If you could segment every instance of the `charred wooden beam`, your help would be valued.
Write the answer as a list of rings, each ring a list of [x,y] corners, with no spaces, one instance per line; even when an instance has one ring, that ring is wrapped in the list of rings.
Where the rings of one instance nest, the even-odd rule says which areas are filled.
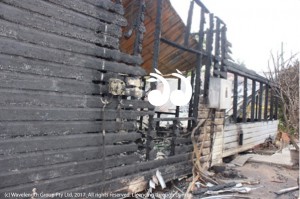
[[[139,8],[137,17],[136,22],[136,36],[134,46],[134,55],[141,55],[142,51],[143,41],[143,35],[146,30],[145,29],[144,22],[146,6],[145,0],[140,0],[139,3]]]
[[[150,158],[150,152],[152,149],[150,147],[152,139],[153,139],[151,135],[151,131],[153,130],[153,120],[154,116],[153,115],[149,115],[149,120],[147,133],[146,138],[146,160],[150,160],[151,156]]]
[[[237,110],[238,106],[237,108],[238,104],[238,75],[236,74],[234,74],[234,82],[233,97],[233,119],[236,124],[237,120]]]
[[[259,75],[253,71],[241,66],[237,64],[232,62],[233,61],[224,60],[225,65],[226,64],[228,71],[229,72],[240,75],[241,76],[247,77],[256,81],[261,82],[267,84],[269,83],[267,79],[267,78],[264,77]]]
[[[218,17],[216,15],[215,17],[221,24],[226,25],[224,21]],[[231,43],[229,42],[227,41],[227,43]]]
[[[213,38],[214,20],[214,16],[213,14],[209,14],[209,29],[207,33],[206,42],[206,50],[208,61],[206,62],[205,71],[204,91],[204,98],[206,99],[208,96],[209,82],[211,69],[212,63],[212,58]]]
[[[207,53],[202,51],[197,50],[190,48],[185,47],[179,44],[177,44],[177,43],[164,38],[160,38],[161,41],[167,44],[176,48],[180,48],[178,49],[193,53],[199,55],[207,56]]]
[[[259,110],[258,117],[258,121],[261,121],[262,119],[262,110],[263,96],[263,84],[261,81],[260,83],[259,98]]]
[[[251,99],[252,97],[251,102],[251,122],[254,122],[255,110],[255,106],[256,102],[255,104],[256,94],[256,81],[254,80],[252,80],[252,94]]]
[[[48,180],[52,180],[58,178],[66,177],[83,173],[87,173],[96,171],[102,168],[103,164],[102,159],[94,159],[92,160],[76,162],[69,162],[56,165],[47,165],[43,167],[40,167],[32,169],[25,169],[18,172],[7,172],[3,175],[1,175],[0,187],[17,186],[21,184],[31,183],[36,180],[31,176],[39,176],[39,181]],[[134,154],[135,155],[121,156],[114,156],[107,158],[106,169],[117,167],[123,167],[120,165],[128,165],[133,163],[139,161],[138,155]]]
[[[247,93],[247,89],[248,91],[247,86],[247,77],[244,77],[244,85],[243,100],[243,116],[242,118],[243,122],[247,122],[247,97],[248,99]]]
[[[70,135],[56,136],[34,136],[29,139],[25,137],[21,138],[8,138],[0,140],[0,155],[8,155],[19,154],[52,150],[59,150],[75,148],[84,147],[90,147],[103,145],[103,144],[109,145],[113,145],[119,142],[134,141],[141,138],[141,134],[134,132],[122,133],[118,133],[115,132],[111,133],[107,133],[105,136],[106,140],[105,144],[103,140],[104,135],[95,133],[85,134]]]
[[[193,117],[179,117],[177,118],[155,118],[154,117],[153,122],[162,121],[184,121],[193,120],[197,120]]]
[[[200,100],[201,82],[201,71],[203,60],[203,58],[201,54],[198,54],[197,59],[196,71],[195,78],[195,87],[193,107],[193,117],[197,118],[198,116],[198,108]],[[206,13],[202,10],[201,9],[200,24],[199,30],[198,37],[199,35],[199,40],[198,44],[197,49],[199,52],[202,52],[203,47],[204,35],[205,14]],[[192,124],[195,125],[195,123]]]
[[[186,47],[190,46],[189,45],[189,40],[191,27],[193,14],[194,6],[194,1],[191,1],[190,4],[190,6],[188,14],[187,25],[185,30],[184,45]]]
[[[206,6],[199,0],[194,0],[195,2],[196,3],[200,6],[205,13],[210,13]]]
[[[258,117],[258,113],[259,101],[259,95],[256,95],[256,99],[255,103],[256,101],[255,110],[255,118],[257,121]]]
[[[215,43],[215,57],[219,57],[220,55],[220,31],[221,23],[219,18],[217,18],[216,22],[216,26]],[[219,77],[219,74],[218,75],[217,71],[219,72],[220,68],[220,65],[219,60],[215,59],[214,60],[214,72],[213,72],[215,77]]]
[[[163,1],[165,0],[157,0],[156,22],[155,27],[154,42],[153,59],[152,66],[152,70],[157,69],[158,67],[159,54],[160,48],[160,40],[161,34],[162,16],[162,9]]]
[[[105,9],[108,10],[115,12],[121,15],[124,15],[124,9],[122,5],[120,4],[122,3],[116,3],[119,1],[115,1],[115,3],[110,0],[83,0],[90,3],[91,4]]]
[[[122,15],[111,12],[105,9],[99,7],[95,7],[95,6],[79,0],[66,0],[62,1],[52,0],[48,0],[48,1],[61,6],[77,12],[82,13],[86,15],[94,17],[103,21],[116,24],[122,26],[126,26],[127,22],[126,18]]]
[[[227,43],[226,32],[227,30],[226,25],[224,25],[221,30],[221,71],[226,73],[222,76],[221,74],[221,77],[227,79],[227,66],[225,62],[226,58],[226,49]]]
[[[266,85],[265,94],[265,99],[264,114],[264,120],[268,120],[268,106],[269,92],[269,87],[270,86]]]
[[[135,130],[136,128],[134,122],[130,121],[124,122],[110,121],[106,121],[104,127],[101,121],[38,121],[34,122],[30,121],[13,122],[7,121],[9,122],[1,121],[1,132],[0,137],[9,137],[28,136],[32,136],[45,135],[49,136],[56,135],[62,136],[66,134],[70,135],[70,134],[93,133],[98,133],[99,131],[106,130],[106,132],[115,132],[121,130]]]
[[[193,91],[189,105],[189,113],[188,117],[192,117],[193,111],[194,94],[194,93]],[[196,90],[195,89],[194,83],[195,79],[195,71],[193,70],[191,70],[191,81],[192,91]],[[192,126],[192,121],[189,120],[188,123],[188,128],[189,130]]]
[[[171,151],[170,155],[173,155],[171,156],[175,155],[175,147],[176,135],[176,131],[178,131],[178,126],[177,126],[179,122],[176,120],[174,120],[173,123],[172,133],[171,146]],[[175,117],[178,118],[179,118],[180,108],[180,106],[176,106]],[[178,87],[177,87],[179,91],[181,88],[181,79],[178,79]]]
[[[175,117],[179,117],[180,110],[180,106],[176,106]],[[178,87],[177,85],[178,90],[181,90],[181,79],[178,79]]]

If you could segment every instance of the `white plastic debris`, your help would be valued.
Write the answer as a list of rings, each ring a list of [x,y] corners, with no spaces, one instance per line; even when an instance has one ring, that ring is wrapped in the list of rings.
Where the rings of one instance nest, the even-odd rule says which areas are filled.
[[[156,184],[154,185],[159,185],[158,179],[157,179],[156,175],[153,175],[152,177],[152,181]]]
[[[162,189],[166,188],[166,185],[164,180],[162,176],[160,171],[158,169],[156,172],[156,176],[158,180],[160,185],[161,185]]]
[[[149,187],[153,189],[155,189],[155,184],[151,179],[149,182]]]
[[[234,186],[237,188],[243,187],[243,184],[242,183],[238,183]]]

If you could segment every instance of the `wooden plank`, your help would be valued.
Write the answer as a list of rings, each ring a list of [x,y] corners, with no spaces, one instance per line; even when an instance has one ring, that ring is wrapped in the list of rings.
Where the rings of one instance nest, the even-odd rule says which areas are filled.
[[[278,125],[278,122],[276,121],[272,121],[268,122],[258,122],[252,123],[238,124],[234,125],[226,126],[224,130],[224,136],[227,136],[228,132],[237,131],[241,129],[246,130],[256,128],[263,128],[267,126],[274,126]]]
[[[246,123],[230,124],[225,126],[224,130],[225,132],[233,130],[237,130],[242,127],[243,129],[257,127],[257,126],[261,126],[269,124],[268,122],[255,122],[257,123],[252,124],[254,123]]]
[[[10,173],[4,173],[0,174],[1,181],[0,182],[0,188],[3,188],[37,181],[38,182],[45,180],[49,180],[55,178],[60,178],[74,175],[82,173],[86,173],[103,169],[104,165],[103,159],[97,159],[93,160],[90,160],[78,162],[73,162],[60,164],[34,168],[9,172]],[[134,154],[135,155],[121,156],[113,156],[105,159],[105,169],[120,166],[124,164],[131,164],[139,160],[138,155]]]
[[[244,134],[244,135],[248,133],[250,133],[257,130],[257,131],[266,129],[277,128],[278,122],[273,122],[275,123],[271,124],[260,126],[249,128],[243,128],[241,127],[235,130],[235,129],[233,130],[224,132],[224,138],[234,136],[236,136],[237,132],[242,130]]]
[[[12,1],[5,0],[1,1],[16,7],[23,8],[42,15],[57,19],[57,21],[63,21],[70,24],[78,26],[83,28],[90,29],[98,33],[110,35],[115,37],[119,39],[122,35],[121,27],[117,25],[113,24],[109,24],[101,21],[92,17],[67,9],[45,1],[31,0],[25,0],[21,2],[13,0]]]
[[[243,140],[245,140],[254,136],[254,135],[258,135],[258,136],[265,133],[266,131],[270,131],[277,132],[277,127],[275,126],[269,127],[267,126],[263,128],[257,128],[249,130],[243,131]],[[236,131],[236,133],[229,136],[224,137],[224,144],[227,144],[233,142],[237,142],[238,138],[238,134]]]
[[[91,95],[100,93],[100,85],[98,84],[88,83],[70,79],[54,78],[39,77],[39,76],[8,72],[0,71],[0,88],[19,89],[26,90],[45,91],[49,91],[62,93],[79,94],[87,94]]]
[[[88,193],[93,192],[97,193],[100,189],[102,193],[109,193],[113,192],[114,193],[129,193],[128,196],[131,196],[131,193],[135,193],[144,191],[148,186],[148,180],[155,174],[156,170],[152,168],[152,170],[137,174],[131,175],[124,177],[108,181],[96,183],[84,187],[80,186],[80,187],[64,191],[67,193],[74,193],[83,192]],[[179,163],[172,166],[170,165],[159,168],[162,173],[163,177],[166,182],[176,179],[180,177],[185,176],[191,173],[191,165],[184,163]],[[123,197],[117,194],[108,194],[110,198],[116,199],[121,197]]]
[[[116,109],[119,107],[123,108],[130,109],[144,108],[149,110],[153,110],[154,108],[149,102],[140,100],[124,100],[120,101],[117,97],[112,97],[108,98],[106,97],[83,95],[65,94],[53,92],[36,91],[26,90],[2,89],[0,89],[0,106],[11,107],[43,107],[66,108],[103,108],[105,99],[109,102],[105,107],[107,109]]]
[[[274,136],[276,134],[277,130],[277,128],[273,128],[275,129],[266,129],[259,131],[248,133],[248,135],[243,137],[243,144],[246,144],[256,139],[259,139],[260,136],[265,135],[265,136],[261,143],[263,143],[267,137],[268,138],[270,136]],[[224,148],[230,148],[230,146],[234,146],[239,145],[238,136],[234,137],[229,137],[225,139],[224,144]]]
[[[143,181],[146,179],[150,179],[155,173],[157,169],[157,168],[154,169],[143,172],[137,172],[136,171],[134,175],[129,175],[128,177],[124,177],[118,178],[112,181],[105,182],[104,184],[102,183],[97,183],[89,185],[85,187],[80,187],[70,190],[65,191],[68,192],[74,192],[72,191],[79,192],[87,192],[100,190],[106,192],[110,192],[110,191],[114,192],[125,191],[125,193],[130,192],[139,192],[144,190],[133,190],[132,187],[136,187],[133,185],[137,183],[140,185],[141,181],[136,179],[140,179]],[[159,170],[162,174],[165,181],[170,181],[168,180],[176,179],[180,176],[191,173],[191,165],[186,161],[182,161],[184,162],[177,163],[170,165],[160,165]],[[157,162],[164,161],[162,160],[161,160]],[[148,180],[146,184],[148,185]]]
[[[99,146],[103,144],[103,136],[101,131],[97,134],[81,134],[77,135],[55,136],[49,136],[17,138],[8,139],[0,140],[0,154],[8,155],[19,153],[24,153],[35,152],[49,150],[66,149],[71,148],[82,147]],[[108,133],[105,137],[105,144],[110,145],[118,142],[129,141],[134,141],[141,138],[141,134],[132,132],[128,133]]]
[[[87,3],[80,0],[47,0],[53,3],[77,12],[82,13],[100,20],[109,23],[116,24],[120,26],[127,26],[127,22],[126,18],[121,15],[114,13],[110,12],[105,9],[100,8]]]
[[[277,129],[265,129],[265,131],[263,132],[256,132],[252,134],[246,138],[243,139],[243,146],[245,143],[245,145],[253,143],[258,144],[263,143],[269,136],[273,136],[277,133]],[[235,142],[231,142],[227,143],[224,144],[224,149],[226,150],[240,146],[238,142],[236,140]],[[253,146],[255,146],[254,144]]]
[[[19,56],[0,54],[0,60],[1,58],[0,66],[0,70],[10,71],[15,72],[37,75],[53,77],[58,77],[68,79],[74,79],[80,81],[90,82],[95,81],[100,81],[103,73],[97,70],[88,68],[76,67],[68,65],[63,65],[35,59],[35,60]]]
[[[105,9],[111,11],[113,11],[121,15],[124,15],[124,10],[122,5],[120,4],[115,3],[110,0],[84,0],[84,1],[94,5]]]
[[[19,24],[21,24],[30,28],[35,28],[44,31],[60,35],[77,39],[96,44],[102,44],[107,43],[113,44],[117,47],[119,39],[108,35],[103,34],[99,34],[95,31],[90,30],[73,25],[54,19],[25,10],[14,7],[7,4],[0,3],[0,11],[2,19]]]
[[[57,178],[55,179],[38,182],[17,186],[19,187],[10,187],[0,190],[0,193],[12,191],[17,192],[21,192],[25,191],[26,192],[29,188],[32,189],[32,186],[36,187],[38,190],[48,192],[49,190],[54,191],[58,191],[66,189],[70,189],[74,187],[78,187],[84,184],[89,184],[102,182],[119,177],[125,176],[126,175],[135,174],[140,172],[149,170],[149,168],[153,169],[153,165],[156,170],[158,165],[163,166],[168,162],[170,164],[178,162],[178,157],[172,159],[168,159],[168,161],[160,160],[162,161],[151,161],[149,166],[146,162],[138,164],[129,165],[129,166],[118,167],[111,169],[106,170],[105,175],[103,175],[102,170],[92,171],[94,172],[83,173],[67,177]],[[186,166],[187,162],[183,163],[181,162],[178,164]],[[178,167],[174,167],[168,172],[173,171]],[[186,160],[187,155],[183,156]]]
[[[128,74],[138,75],[142,76],[146,74],[145,70],[139,67],[135,67],[131,66],[121,63],[109,61],[94,57],[68,52],[61,50],[55,49],[51,49],[44,47],[26,43],[6,38],[0,37],[0,44],[3,48],[0,49],[0,53],[15,55],[26,57],[34,59],[38,59],[46,61],[68,65],[72,65],[80,67],[93,68],[99,70],[104,70]]]
[[[135,65],[138,65],[142,63],[142,58],[139,56],[133,56],[123,53],[118,50],[111,49],[104,47],[99,46],[82,41],[53,34],[35,30],[36,29],[31,29],[21,25],[12,23],[0,19],[0,35],[6,37],[19,40],[25,42],[35,44],[46,47],[51,48],[77,53],[89,55],[91,56],[104,58]],[[103,46],[114,47],[114,46],[107,42],[108,43],[103,43]],[[21,3],[25,3],[25,1],[16,1]]]
[[[90,160],[95,159],[102,158],[104,153],[101,146],[96,147],[85,147],[72,149],[68,149],[55,151],[38,152],[34,153],[18,154],[17,155],[0,157],[1,173],[5,173],[5,172],[30,168],[41,166],[51,165],[56,164],[69,162]],[[105,145],[105,152],[106,156],[109,156],[122,153],[129,152],[134,152],[138,150],[137,145],[133,144],[128,144],[124,145]]]
[[[129,119],[137,119],[137,117],[151,114],[151,112],[147,111],[123,110],[112,110],[108,109],[104,110],[95,108],[84,108],[86,109],[78,108],[25,108],[15,107],[11,108],[3,107],[1,109],[0,121],[74,121],[79,120],[77,121],[86,120],[115,120],[116,118]]]
[[[9,137],[24,136],[59,135],[77,134],[84,133],[98,133],[103,131],[103,129],[108,132],[112,131],[125,130],[134,130],[136,129],[135,125],[133,121],[127,122],[105,121],[105,124],[101,121],[41,121],[19,121],[7,122],[1,121],[0,124],[1,129],[0,134],[1,137]]]

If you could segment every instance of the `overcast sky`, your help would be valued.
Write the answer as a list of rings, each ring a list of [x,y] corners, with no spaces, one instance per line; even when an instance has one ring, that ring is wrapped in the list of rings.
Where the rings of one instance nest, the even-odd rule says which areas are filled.
[[[280,51],[282,41],[285,53],[286,51],[286,59],[292,53],[300,52],[300,0],[202,0],[210,12],[221,18],[227,25],[228,30],[227,35],[228,40],[232,43],[232,57],[236,60],[244,62],[248,68],[258,72],[267,71],[267,65],[271,51],[275,53]],[[172,4],[183,19],[185,23],[190,0],[171,0]],[[198,27],[198,17],[195,17],[193,27],[196,31]]]

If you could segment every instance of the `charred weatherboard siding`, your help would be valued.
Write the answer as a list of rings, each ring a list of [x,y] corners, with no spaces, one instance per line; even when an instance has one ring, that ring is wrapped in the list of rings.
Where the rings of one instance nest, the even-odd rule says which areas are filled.
[[[119,179],[125,176],[131,176],[140,171],[148,172],[159,165],[166,166],[184,160],[185,156],[168,160],[164,163],[136,164],[143,160],[137,153],[139,146],[135,141],[141,139],[143,135],[137,131],[137,119],[141,116],[152,115],[154,107],[139,98],[131,97],[135,96],[135,92],[128,92],[126,97],[109,95],[108,84],[112,78],[120,79],[128,84],[128,77],[139,79],[147,73],[140,66],[142,60],[140,56],[122,53],[119,49],[120,38],[122,34],[122,27],[127,26],[127,21],[123,16],[124,10],[122,5],[107,0],[95,1],[91,0],[79,1],[39,1],[35,0],[17,1],[1,1],[0,6],[1,17],[0,24],[0,102],[1,109],[0,116],[0,195],[9,192],[20,192],[32,193],[32,189],[36,188],[38,193],[51,193],[59,191],[64,192],[72,190],[92,190],[96,192],[107,191],[114,191],[128,185]],[[178,166],[184,172],[187,168]]]

